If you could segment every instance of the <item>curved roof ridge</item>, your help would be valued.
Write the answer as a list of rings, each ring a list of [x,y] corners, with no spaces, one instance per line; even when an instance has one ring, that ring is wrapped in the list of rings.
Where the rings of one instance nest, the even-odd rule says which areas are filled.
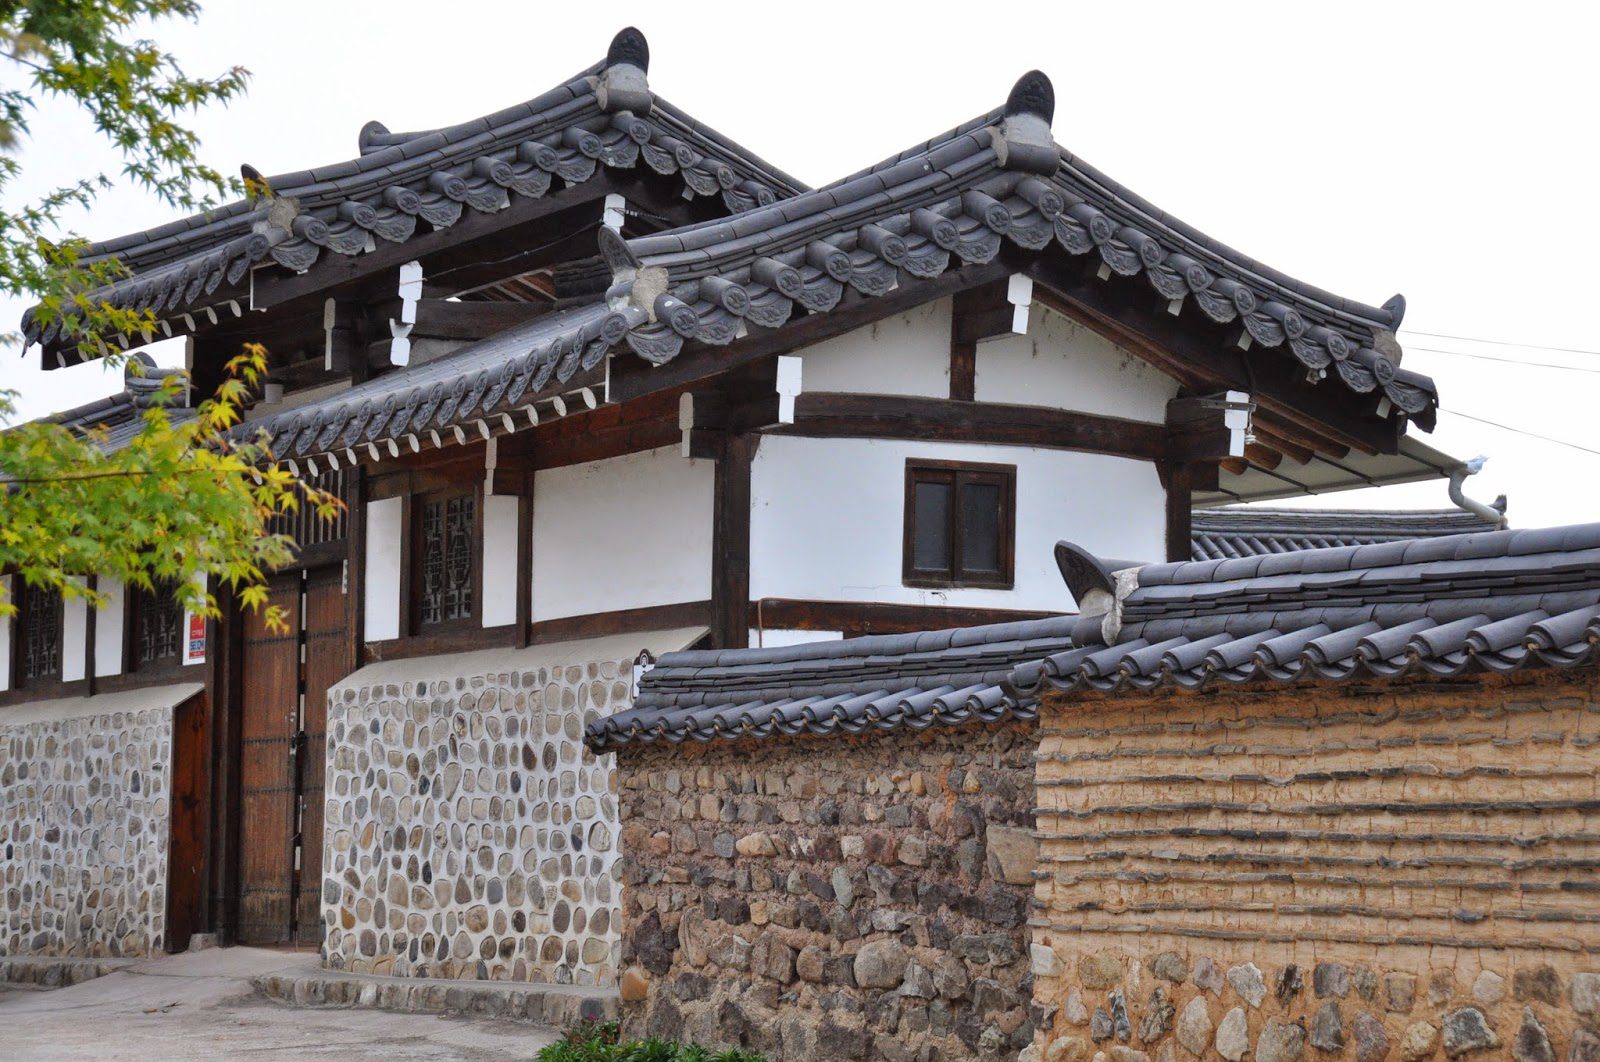
[[[1374,306],[1342,296],[1289,275],[1203,232],[1165,211],[1064,148],[1060,148],[1062,165],[1099,188],[1107,197],[1140,213],[1191,244],[1195,250],[1220,262],[1255,273],[1260,280],[1311,301],[1322,303],[1330,309],[1394,331],[1400,327],[1400,321],[1391,308]]]

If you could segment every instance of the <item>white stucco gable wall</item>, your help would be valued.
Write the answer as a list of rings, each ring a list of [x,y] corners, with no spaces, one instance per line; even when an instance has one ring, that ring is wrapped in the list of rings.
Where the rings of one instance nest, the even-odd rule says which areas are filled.
[[[1178,382],[1097,333],[1035,302],[1031,307],[1028,334],[993,338],[977,345],[975,394],[977,401],[1059,408],[1149,422],[1164,422],[1167,402],[1178,394]]]
[[[951,320],[951,301],[945,299],[928,303],[803,349],[803,384],[805,391],[900,395],[933,398],[949,397],[949,343]]]

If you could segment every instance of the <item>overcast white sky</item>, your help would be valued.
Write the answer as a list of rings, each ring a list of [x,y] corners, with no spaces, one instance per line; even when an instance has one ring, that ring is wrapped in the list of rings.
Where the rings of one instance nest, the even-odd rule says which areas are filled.
[[[1405,365],[1435,376],[1444,408],[1600,450],[1600,327],[1596,304],[1600,232],[1593,102],[1600,97],[1600,12],[1585,4],[1142,3],[868,4],[580,4],[210,0],[198,25],[172,24],[161,38],[197,74],[242,64],[255,75],[247,99],[197,118],[207,160],[228,173],[247,161],[269,175],[354,157],[359,126],[375,117],[396,131],[457,123],[534,96],[601,57],[613,32],[632,22],[650,39],[653,90],[804,181],[822,184],[999,104],[1019,74],[1038,66],[1057,86],[1056,137],[1068,149],[1201,230],[1306,281],[1376,305],[1398,290],[1408,298]],[[1600,520],[1600,456],[1444,413],[1430,443],[1460,457],[1492,458],[1467,491],[1485,500],[1507,492],[1514,526]],[[47,103],[23,157],[26,189],[35,191],[117,163],[83,120]],[[121,380],[93,365],[43,373],[13,350],[0,352],[0,387],[21,391],[21,411],[31,417],[117,390]],[[170,219],[167,208],[121,189],[72,225],[89,238],[116,236]],[[1335,495],[1306,504],[1418,507],[1448,506],[1443,482]],[[1432,337],[1418,332],[1569,349],[1579,354]],[[0,322],[13,329],[24,306],[0,301]],[[169,343],[159,360],[182,360]]]

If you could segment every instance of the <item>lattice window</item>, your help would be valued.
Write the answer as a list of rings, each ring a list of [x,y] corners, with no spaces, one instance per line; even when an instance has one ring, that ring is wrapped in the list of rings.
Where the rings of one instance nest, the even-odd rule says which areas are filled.
[[[153,592],[139,594],[137,600],[137,659],[139,664],[147,665],[176,660],[181,652],[183,610],[175,598],[175,587],[165,583],[157,585]]]
[[[62,668],[62,610],[60,593],[52,589],[26,585],[22,600],[22,659],[23,679],[30,680],[59,676]]]
[[[429,625],[472,618],[474,606],[476,504],[473,494],[425,501],[422,505],[420,552],[420,625]]]
[[[291,535],[299,549],[319,545],[344,541],[348,531],[347,513],[341,509],[332,520],[321,519],[314,506],[303,503],[293,512],[272,514],[267,523],[268,533]],[[342,498],[345,491],[345,468],[323,471],[308,481],[312,486]]]

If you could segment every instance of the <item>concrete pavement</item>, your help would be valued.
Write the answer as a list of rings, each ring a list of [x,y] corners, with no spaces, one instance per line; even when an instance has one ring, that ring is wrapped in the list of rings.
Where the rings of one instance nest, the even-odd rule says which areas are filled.
[[[0,1055],[17,1059],[193,1060],[241,1057],[265,1059],[337,1057],[342,1060],[391,1060],[396,1057],[427,1060],[527,1060],[559,1034],[554,1030],[524,1023],[392,1013],[348,1008],[289,1008],[263,1000],[252,990],[251,977],[315,967],[316,955],[249,948],[228,948],[187,953],[138,963],[79,985],[52,990],[0,989]]]

